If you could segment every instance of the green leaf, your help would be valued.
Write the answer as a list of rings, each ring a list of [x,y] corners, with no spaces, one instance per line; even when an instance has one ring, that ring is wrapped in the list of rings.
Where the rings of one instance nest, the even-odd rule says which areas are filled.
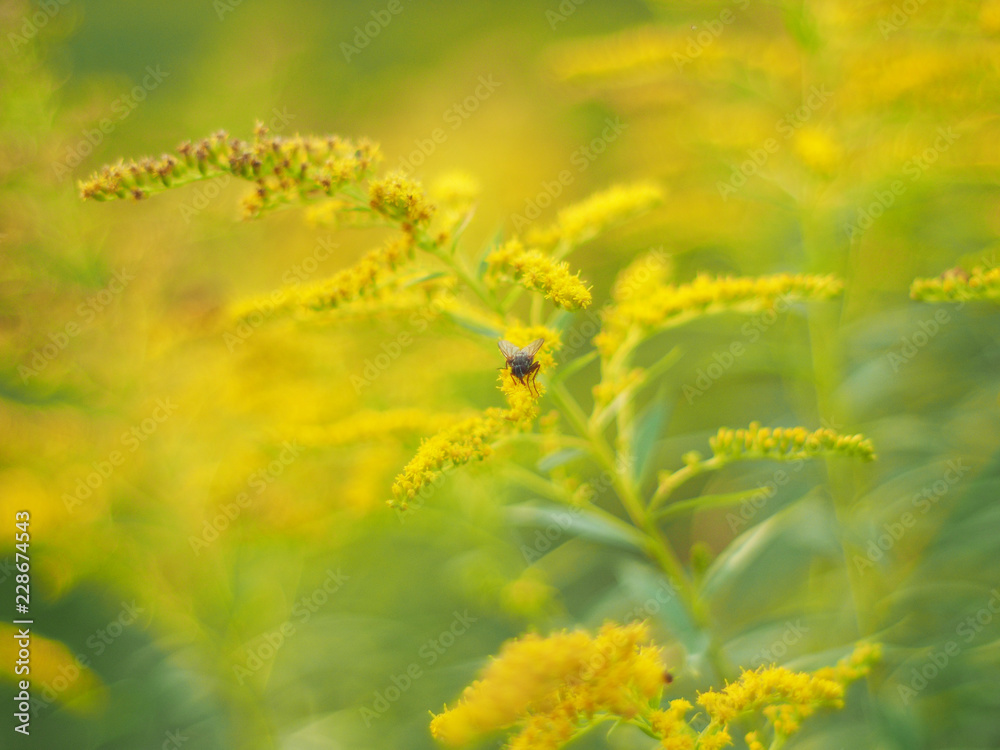
[[[652,465],[650,460],[653,456],[656,443],[671,412],[670,402],[665,398],[665,389],[661,387],[656,397],[637,419],[633,445],[634,460],[633,465],[635,479],[641,483],[648,474]]]
[[[536,467],[540,473],[547,473],[556,468],[576,460],[586,455],[586,452],[577,448],[567,448],[544,456],[537,462]]]
[[[699,655],[704,653],[709,643],[709,635],[696,626],[672,583],[659,571],[646,564],[633,560],[626,560],[619,565],[617,575],[620,587],[634,604],[632,611],[637,615],[636,619],[649,619],[662,623],[690,655]]]
[[[407,288],[435,279],[453,275],[449,272],[443,271],[433,271],[406,280],[402,287]]]
[[[592,349],[591,351],[572,360],[569,363],[558,368],[550,380],[550,383],[554,384],[567,379],[597,358],[598,354],[597,349]]]
[[[565,506],[525,504],[507,507],[506,512],[507,518],[511,525],[548,528],[553,526],[577,537],[606,545],[625,548],[633,550],[643,548],[644,540],[640,532],[624,522],[613,523],[604,517],[580,508]]]
[[[775,597],[782,587],[791,583],[817,554],[840,558],[842,551],[835,532],[837,525],[828,502],[813,494],[809,494],[753,526],[734,540],[709,566],[703,579],[702,593],[706,598],[720,600],[729,596],[730,604],[741,607],[756,598],[758,607],[766,606],[767,600]]]
[[[453,315],[449,312],[445,312],[457,325],[478,335],[493,339],[499,338],[502,332],[498,329],[484,322],[460,316]]]
[[[694,512],[712,508],[725,507],[737,504],[744,500],[761,494],[766,488],[758,487],[736,492],[701,496],[673,503],[665,507],[656,514],[657,519],[669,517],[687,512]]]

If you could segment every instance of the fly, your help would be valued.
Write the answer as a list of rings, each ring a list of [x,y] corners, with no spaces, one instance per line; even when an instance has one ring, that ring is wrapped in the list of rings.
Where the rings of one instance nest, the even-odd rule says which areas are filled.
[[[498,343],[499,348],[506,359],[506,366],[514,377],[531,391],[540,367],[539,363],[534,362],[534,357],[544,343],[544,338],[538,338],[522,348],[519,348],[507,340],[501,339]],[[536,396],[540,395],[535,384],[534,392]]]

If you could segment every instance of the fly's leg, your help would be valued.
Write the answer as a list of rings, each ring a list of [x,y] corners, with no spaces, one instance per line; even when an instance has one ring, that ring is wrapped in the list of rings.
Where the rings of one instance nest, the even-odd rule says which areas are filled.
[[[534,385],[534,391],[536,398],[540,397],[540,393],[538,390],[536,381],[538,372],[540,369],[540,364],[536,362],[530,368],[527,375],[528,379],[529,391],[531,390],[531,386]]]

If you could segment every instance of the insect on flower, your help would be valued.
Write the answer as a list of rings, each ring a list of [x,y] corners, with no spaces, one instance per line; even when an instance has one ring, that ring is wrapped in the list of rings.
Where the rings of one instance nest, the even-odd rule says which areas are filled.
[[[544,338],[538,338],[522,348],[519,348],[507,340],[502,339],[497,343],[506,360],[506,368],[510,369],[512,375],[523,384],[527,386],[530,392],[541,366],[534,361],[534,357],[544,343]],[[534,394],[539,395],[536,384]]]

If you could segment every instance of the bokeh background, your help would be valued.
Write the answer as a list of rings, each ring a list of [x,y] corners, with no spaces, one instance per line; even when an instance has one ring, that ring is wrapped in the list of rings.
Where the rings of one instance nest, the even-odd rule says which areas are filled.
[[[122,156],[154,155],[222,128],[243,138],[259,118],[281,133],[337,133],[381,142],[386,167],[408,166],[426,182],[461,169],[482,186],[477,214],[462,243],[472,252],[609,184],[654,178],[668,196],[655,212],[604,235],[573,256],[601,306],[617,271],[640,253],[662,248],[683,282],[699,271],[748,275],[785,271],[838,272],[848,284],[844,300],[754,326],[734,314],[697,322],[649,345],[650,361],[678,344],[684,355],[659,389],[636,406],[656,416],[655,468],[673,468],[721,425],[798,424],[867,434],[881,459],[863,467],[834,462],[807,465],[761,507],[698,513],[666,527],[684,557],[711,561],[703,591],[731,660],[819,667],[861,636],[886,643],[886,662],[836,716],[819,717],[794,747],[1000,747],[1000,511],[997,474],[1000,315],[986,303],[935,307],[908,300],[911,279],[998,261],[1000,4],[834,1],[467,3],[177,2],[136,7],[94,0],[4,1],[0,6],[0,536],[3,612],[12,612],[14,511],[31,511],[34,717],[30,739],[13,734],[10,712],[3,721],[2,747],[151,749],[432,747],[427,714],[453,699],[503,640],[521,633],[649,614],[676,667],[679,692],[712,685],[699,638],[676,612],[642,607],[666,585],[635,549],[603,535],[566,532],[536,560],[537,528],[507,507],[533,499],[504,478],[507,463],[535,468],[540,456],[511,448],[493,461],[452,473],[428,504],[403,522],[385,506],[392,478],[420,442],[421,432],[370,439],[350,431],[364,411],[404,407],[459,413],[495,404],[493,343],[438,318],[360,393],[350,380],[413,324],[402,316],[355,316],[322,326],[270,320],[234,343],[223,310],[234,300],[329,275],[383,239],[378,232],[317,227],[299,208],[240,222],[241,184],[200,183],[139,203],[83,204],[75,181]],[[774,465],[731,470],[692,485],[690,495],[755,487],[774,477]],[[688,390],[735,340],[748,349],[693,399]],[[0,622],[0,699],[14,703],[10,627]],[[339,445],[286,443],[298,429],[325,424],[346,435]],[[624,731],[588,744],[646,748],[650,741]],[[591,366],[574,387],[585,399],[598,374]]]

